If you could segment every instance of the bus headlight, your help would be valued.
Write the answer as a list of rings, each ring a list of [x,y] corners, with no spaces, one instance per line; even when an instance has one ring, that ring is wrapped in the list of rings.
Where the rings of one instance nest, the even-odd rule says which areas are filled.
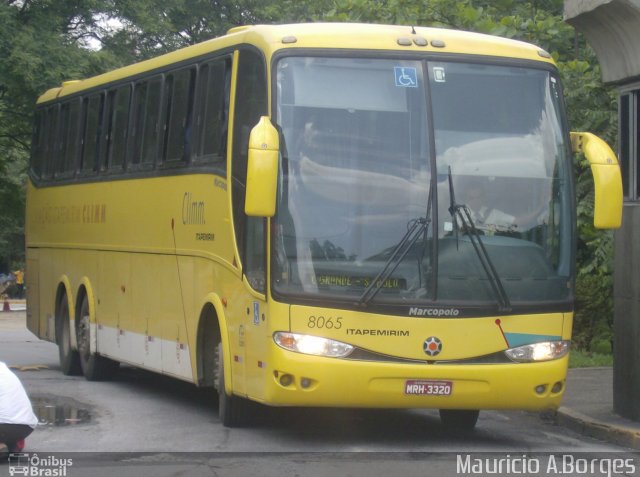
[[[330,339],[310,335],[306,335],[286,332],[276,332],[273,336],[275,343],[279,346],[287,350],[312,355],[341,358],[348,356],[355,348],[351,345]]]
[[[569,352],[570,344],[570,340],[563,340],[559,341],[553,341],[536,343],[517,347],[506,350],[505,353],[510,360],[517,362],[530,362],[547,361],[561,358]]]

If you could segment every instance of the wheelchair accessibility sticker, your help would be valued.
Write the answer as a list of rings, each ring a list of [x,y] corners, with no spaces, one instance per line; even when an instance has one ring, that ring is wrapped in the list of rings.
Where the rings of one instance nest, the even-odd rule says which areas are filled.
[[[416,68],[412,67],[394,67],[395,81],[395,87],[417,87],[417,72]]]

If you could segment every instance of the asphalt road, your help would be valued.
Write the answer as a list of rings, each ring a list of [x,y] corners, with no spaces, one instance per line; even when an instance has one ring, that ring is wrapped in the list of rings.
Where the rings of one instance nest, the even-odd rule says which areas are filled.
[[[486,411],[481,413],[476,431],[466,435],[452,433],[441,427],[437,411],[409,410],[284,409],[256,406],[254,424],[237,430],[224,428],[218,420],[216,394],[182,382],[129,367],[123,367],[112,382],[88,382],[79,377],[66,377],[59,371],[57,349],[53,344],[41,341],[24,328],[24,312],[0,313],[0,360],[19,368],[16,372],[30,396],[43,424],[27,439],[27,452],[41,456],[69,456],[76,467],[69,467],[65,476],[90,475],[226,475],[230,476],[271,475],[311,476],[340,475],[369,476],[460,475],[459,461],[467,455],[515,458],[553,453],[578,454],[584,456],[619,456],[625,449],[587,438],[555,425],[550,418],[535,413]],[[0,465],[0,477],[9,470],[8,464]],[[597,470],[583,475],[608,475]],[[639,473],[629,475],[640,475],[640,458],[635,454]],[[521,475],[547,475],[539,471]]]

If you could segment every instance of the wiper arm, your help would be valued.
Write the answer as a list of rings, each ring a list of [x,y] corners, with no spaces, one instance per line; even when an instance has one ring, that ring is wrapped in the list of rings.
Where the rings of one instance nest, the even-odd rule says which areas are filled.
[[[456,218],[458,216],[462,224],[469,233],[469,237],[473,247],[488,278],[498,302],[498,311],[505,312],[511,311],[511,306],[509,298],[504,288],[499,275],[487,251],[471,216],[468,206],[464,204],[456,204],[452,179],[451,168],[449,167],[448,175],[450,195],[450,204],[449,211],[452,217],[454,232],[458,242],[458,226]]]
[[[425,219],[421,217],[410,221],[408,229],[385,263],[382,269],[364,291],[357,303],[360,306],[365,306],[368,302],[372,300],[382,287],[384,283],[396,269],[403,260],[422,233],[426,232],[430,222],[429,214]]]

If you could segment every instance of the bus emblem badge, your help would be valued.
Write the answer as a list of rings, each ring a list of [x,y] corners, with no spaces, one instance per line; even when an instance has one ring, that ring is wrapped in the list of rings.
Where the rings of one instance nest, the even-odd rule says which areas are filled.
[[[433,357],[437,355],[441,352],[442,348],[442,343],[439,338],[433,336],[428,338],[424,341],[423,348],[424,352],[428,355]]]

